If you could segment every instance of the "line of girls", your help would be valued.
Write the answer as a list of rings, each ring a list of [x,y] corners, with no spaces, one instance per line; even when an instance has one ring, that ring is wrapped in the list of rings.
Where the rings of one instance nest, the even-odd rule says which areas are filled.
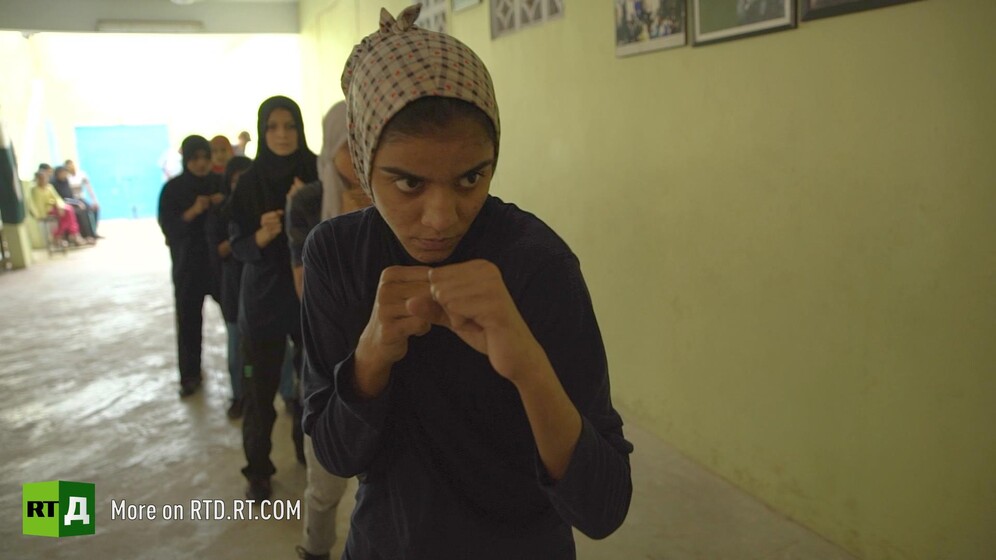
[[[279,390],[293,413],[293,435],[298,461],[308,465],[303,541],[297,549],[299,558],[326,558],[336,540],[335,519],[337,506],[347,481],[330,474],[317,463],[310,438],[305,442],[301,426],[301,409],[296,380],[301,366],[300,298],[303,279],[302,251],[307,234],[323,219],[370,205],[370,200],[360,187],[348,152],[344,103],[335,104],[324,119],[322,158],[308,150],[299,106],[288,97],[276,96],[264,101],[258,112],[258,146],[255,160],[231,155],[231,147],[222,136],[209,141],[197,135],[186,138],[181,147],[183,172],[165,184],[160,201],[160,222],[172,255],[176,309],[181,398],[195,393],[201,383],[200,356],[203,299],[209,295],[219,301],[229,332],[228,354],[233,396],[229,417],[243,417],[243,442],[247,465],[241,470],[248,481],[246,496],[260,501],[272,495],[271,477],[277,471],[270,458],[272,429],[277,415],[272,403]]]
[[[219,303],[228,333],[228,364],[232,393],[227,415],[233,419],[241,418],[244,413],[243,366],[241,337],[237,323],[239,309],[242,263],[233,256],[229,239],[227,209],[229,199],[242,173],[252,165],[252,160],[243,156],[234,156],[231,144],[224,136],[216,136],[210,142],[200,135],[186,137],[181,146],[182,172],[165,183],[160,195],[158,219],[171,255],[175,306],[180,396],[184,398],[195,394],[202,384],[201,355],[204,299],[209,296]],[[294,369],[292,359],[293,350],[288,343],[284,349],[281,365],[280,393],[292,413],[299,417],[300,403],[296,396]],[[301,449],[301,437],[296,435],[296,449]],[[297,454],[303,462],[303,450]]]

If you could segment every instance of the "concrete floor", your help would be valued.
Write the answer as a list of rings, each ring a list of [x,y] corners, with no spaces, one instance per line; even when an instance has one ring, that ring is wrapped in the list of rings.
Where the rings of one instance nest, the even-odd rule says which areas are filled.
[[[294,558],[301,528],[301,521],[111,520],[111,500],[140,504],[188,504],[193,499],[241,499],[245,482],[238,470],[243,464],[240,425],[224,416],[230,389],[225,364],[225,333],[217,305],[206,305],[204,367],[206,374],[204,391],[183,402],[177,397],[172,303],[168,254],[154,220],[108,221],[101,225],[105,239],[97,246],[47,258],[30,269],[0,273],[0,482],[0,558],[126,558],[165,559]],[[842,560],[853,557],[694,464],[632,422],[625,431],[637,450],[632,459],[635,494],[627,521],[613,536],[598,542],[578,536],[579,559]],[[21,535],[21,483],[59,479],[96,483],[97,535],[60,539]],[[293,459],[289,415],[282,411],[274,433],[275,499],[299,500],[305,486],[305,470]],[[356,481],[351,481],[338,516],[340,536],[346,534]],[[342,542],[332,552],[337,559]]]

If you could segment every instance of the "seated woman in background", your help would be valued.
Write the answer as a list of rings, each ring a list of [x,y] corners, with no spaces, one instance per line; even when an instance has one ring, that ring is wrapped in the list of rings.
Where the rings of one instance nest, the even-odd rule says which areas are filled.
[[[33,216],[40,221],[50,215],[58,218],[57,227],[51,234],[57,239],[61,239],[68,235],[72,243],[77,246],[87,245],[86,241],[81,237],[78,223],[75,214],[49,182],[48,175],[40,170],[35,175],[36,184],[32,189],[30,203],[30,209]]]
[[[102,237],[97,234],[99,219],[99,202],[92,184],[88,176],[84,171],[77,168],[75,162],[68,158],[64,163],[64,167],[68,172],[68,179],[74,198],[82,201],[86,201],[89,214],[89,221],[92,225],[92,229],[95,237]]]
[[[95,243],[96,237],[93,221],[91,215],[92,211],[89,203],[81,199],[75,198],[69,180],[70,175],[67,168],[60,166],[55,168],[52,181],[53,187],[67,205],[71,207],[75,213],[81,236],[85,238],[88,243]]]

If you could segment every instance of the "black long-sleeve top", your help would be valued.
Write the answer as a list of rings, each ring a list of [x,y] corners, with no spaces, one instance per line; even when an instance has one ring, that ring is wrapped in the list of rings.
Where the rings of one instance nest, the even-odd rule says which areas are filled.
[[[158,221],[170,250],[172,261],[172,278],[177,292],[190,290],[192,294],[197,293],[217,295],[217,280],[210,266],[209,248],[205,235],[206,214],[202,213],[188,223],[183,218],[184,212],[192,206],[198,196],[209,196],[219,191],[218,176],[197,177],[187,170],[166,183],[161,191],[158,210]]]
[[[353,351],[371,313],[381,271],[388,266],[416,264],[406,253],[374,207],[321,223],[306,242],[303,313],[305,430],[313,439],[318,460],[332,473],[342,476],[362,475],[346,550],[352,559],[568,559],[576,557],[571,525],[595,539],[612,533],[626,517],[632,493],[628,453],[634,448],[623,436],[621,419],[612,406],[604,347],[577,258],[554,232],[536,217],[490,196],[447,264],[483,257],[497,265],[518,310],[545,351],[562,385],[582,416],[582,431],[564,478],[553,483],[544,471],[518,391],[491,368],[488,358],[469,347],[450,331],[435,325],[427,335],[409,338],[408,354],[393,366],[388,388],[373,400],[360,399],[353,390]]]
[[[303,249],[305,241],[313,228],[321,222],[321,211],[323,192],[323,185],[319,180],[302,186],[292,198],[288,199],[287,207],[285,213],[285,230],[287,235],[292,267],[303,266]]]
[[[63,200],[76,200],[74,196],[68,180],[59,180],[53,177],[52,184],[56,191]]]
[[[240,331],[251,339],[273,338],[289,334],[300,328],[300,305],[294,287],[286,232],[282,232],[262,249],[256,244],[255,233],[259,228],[262,214],[275,210],[283,210],[286,205],[286,195],[295,177],[307,182],[317,179],[317,167],[312,156],[286,177],[279,180],[269,179],[263,175],[257,161],[239,179],[238,185],[230,200],[229,233],[233,254],[243,265],[240,287],[238,320]]]
[[[236,323],[238,315],[239,286],[242,272],[242,263],[231,254],[223,258],[217,252],[218,245],[229,238],[229,212],[226,199],[222,205],[215,206],[207,213],[205,229],[208,244],[212,257],[212,265],[219,275],[219,302],[224,320],[228,323]]]

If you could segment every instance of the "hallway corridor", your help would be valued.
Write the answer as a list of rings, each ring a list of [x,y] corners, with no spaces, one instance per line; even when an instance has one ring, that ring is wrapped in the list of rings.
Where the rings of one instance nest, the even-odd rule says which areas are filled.
[[[140,504],[189,504],[191,499],[241,499],[245,483],[238,469],[243,465],[240,424],[225,416],[230,389],[225,363],[225,331],[217,305],[205,304],[204,389],[185,401],[178,398],[169,256],[154,220],[120,220],[101,223],[105,238],[96,247],[45,258],[27,270],[0,273],[0,465],[3,475],[0,485],[0,558],[107,558],[178,559],[293,558],[301,527],[300,520],[111,520],[111,500]],[[854,558],[690,462],[632,422],[624,430],[637,449],[632,457],[634,492],[629,517],[620,530],[601,542],[578,536],[578,557],[587,560],[633,559],[682,560],[845,560]],[[21,483],[48,480],[86,481],[96,484],[97,535],[60,539],[21,535]],[[289,416],[280,402],[274,436],[274,499],[296,501],[304,494],[305,469],[294,460]],[[340,538],[346,534],[356,480],[352,480],[339,510]],[[343,537],[332,556],[338,559]]]

